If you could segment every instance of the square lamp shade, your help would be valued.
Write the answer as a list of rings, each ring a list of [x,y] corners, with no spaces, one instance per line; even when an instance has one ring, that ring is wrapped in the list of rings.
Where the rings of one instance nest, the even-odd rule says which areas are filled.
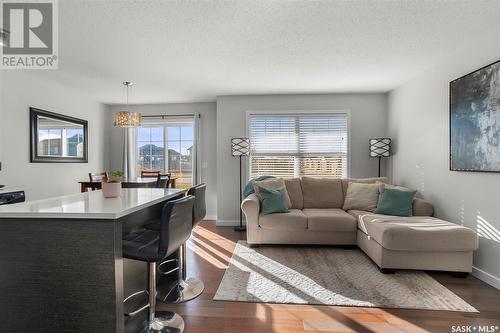
[[[249,155],[250,147],[250,139],[248,138],[232,138],[231,141],[232,156],[247,156]]]
[[[389,138],[375,138],[369,140],[370,146],[370,156],[373,157],[386,157],[390,156],[391,152],[391,139]]]

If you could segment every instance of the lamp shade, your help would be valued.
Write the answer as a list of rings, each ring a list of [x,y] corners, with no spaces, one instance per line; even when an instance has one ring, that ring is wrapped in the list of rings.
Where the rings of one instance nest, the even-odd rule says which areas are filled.
[[[249,155],[250,147],[250,139],[248,138],[232,138],[231,141],[232,156],[247,156]]]
[[[121,127],[129,128],[133,127],[137,127],[141,126],[142,120],[142,116],[139,112],[135,112],[119,111],[121,112],[116,112],[114,115],[114,126]]]
[[[390,156],[391,152],[391,139],[389,138],[374,138],[369,140],[370,148],[370,156],[373,157],[386,157]]]

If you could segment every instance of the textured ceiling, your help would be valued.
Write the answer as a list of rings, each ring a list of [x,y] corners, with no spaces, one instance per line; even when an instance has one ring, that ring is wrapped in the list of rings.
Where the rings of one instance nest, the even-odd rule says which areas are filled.
[[[107,103],[123,103],[122,80],[134,81],[133,103],[204,101],[215,100],[216,95],[249,94],[370,92],[386,92],[481,37],[491,34],[497,43],[500,29],[500,1],[257,1],[93,1],[59,0],[60,70],[48,73],[49,77],[92,94],[100,101]]]

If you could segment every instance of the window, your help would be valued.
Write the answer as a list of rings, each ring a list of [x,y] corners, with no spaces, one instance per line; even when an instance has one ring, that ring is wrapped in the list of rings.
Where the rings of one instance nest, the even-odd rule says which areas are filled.
[[[193,174],[194,134],[194,122],[193,118],[188,119],[150,118],[144,118],[142,127],[138,127],[136,136],[137,148],[137,174],[140,175],[141,171],[159,171],[162,173],[171,173],[173,177],[176,177],[176,187],[183,188],[192,186],[193,182]]]
[[[277,177],[290,178],[302,176],[329,178],[340,178],[347,177],[348,153],[348,113],[326,113],[324,114],[250,114],[249,119],[250,155],[250,177],[252,178],[263,175],[272,175]]]
[[[160,127],[151,125],[151,126],[138,127],[137,133],[138,163],[137,167],[139,175],[141,171],[161,171],[162,173],[166,173],[168,169],[165,163],[165,150],[164,131],[164,127]]]

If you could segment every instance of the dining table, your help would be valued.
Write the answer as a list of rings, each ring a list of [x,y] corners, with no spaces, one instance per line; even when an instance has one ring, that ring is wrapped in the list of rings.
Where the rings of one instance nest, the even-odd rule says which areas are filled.
[[[156,187],[157,182],[157,178],[153,177],[132,177],[134,178],[129,178],[122,180],[121,185],[122,183],[122,188],[152,188]],[[99,181],[82,180],[78,182],[81,188],[81,192],[88,192],[89,189],[94,190],[101,189],[101,182]],[[169,188],[176,188],[176,181],[177,177],[171,177],[169,181]]]

